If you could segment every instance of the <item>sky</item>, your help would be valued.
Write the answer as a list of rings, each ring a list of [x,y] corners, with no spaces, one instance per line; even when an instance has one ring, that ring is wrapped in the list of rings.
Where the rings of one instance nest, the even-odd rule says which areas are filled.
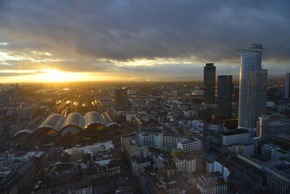
[[[264,48],[262,65],[264,69],[268,69],[268,74],[284,74],[290,70],[290,0],[265,0],[261,1],[245,0],[117,0],[20,0],[0,0],[0,83],[15,82],[46,82],[69,81],[162,81],[189,80],[202,79],[204,64],[212,61],[217,68],[217,75],[239,75],[239,54],[237,50],[243,48],[249,48],[252,43],[262,44]]]

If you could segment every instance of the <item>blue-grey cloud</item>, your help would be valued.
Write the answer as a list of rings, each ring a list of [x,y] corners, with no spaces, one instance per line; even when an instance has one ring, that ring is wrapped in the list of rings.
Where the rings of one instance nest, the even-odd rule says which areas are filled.
[[[219,1],[203,0],[177,0],[148,0],[144,1],[128,0],[116,1],[110,0],[106,1],[94,0],[81,1],[77,0],[49,0],[41,0],[36,2],[31,0],[3,0],[0,4],[0,42],[14,42],[7,49],[22,51],[33,49],[44,52],[50,52],[59,57],[77,59],[77,62],[63,63],[63,67],[69,67],[74,71],[80,69],[91,70],[98,69],[118,68],[110,63],[103,63],[97,64],[92,61],[105,58],[124,61],[136,58],[177,57],[187,57],[193,55],[202,63],[210,61],[217,63],[228,60],[230,64],[239,62],[239,55],[235,50],[247,47],[252,43],[261,43],[266,48],[263,59],[285,64],[290,61],[290,35],[290,2],[281,0],[273,1],[253,1],[249,0],[241,1],[223,0]],[[92,62],[78,63],[85,60],[91,60]]]

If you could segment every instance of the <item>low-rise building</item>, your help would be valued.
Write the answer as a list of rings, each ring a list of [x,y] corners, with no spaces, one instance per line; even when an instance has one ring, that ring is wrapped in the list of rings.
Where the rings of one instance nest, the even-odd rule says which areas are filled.
[[[136,157],[132,157],[131,160],[131,165],[132,173],[135,175],[137,175],[138,171],[142,168],[144,168],[150,166],[151,166],[151,159],[149,157],[143,158]]]
[[[185,152],[191,152],[193,151],[202,149],[202,144],[200,140],[196,139],[187,139],[189,140],[184,140],[180,142],[177,143],[177,148],[178,148],[184,151]]]
[[[231,130],[222,133],[222,143],[223,147],[225,145],[237,144],[241,144],[245,143],[249,140],[250,134],[248,130],[244,129],[234,129],[236,130]]]
[[[202,175],[198,178],[197,187],[197,188],[200,194],[227,194],[228,192],[228,187],[227,183],[223,180],[224,179],[219,177],[214,173],[207,173]]]

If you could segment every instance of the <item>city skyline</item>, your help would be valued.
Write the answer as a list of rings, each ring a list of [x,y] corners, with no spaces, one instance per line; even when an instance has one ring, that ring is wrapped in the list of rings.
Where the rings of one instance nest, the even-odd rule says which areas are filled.
[[[290,71],[290,60],[289,56],[290,48],[288,44],[290,29],[289,24],[290,16],[288,12],[290,4],[284,1],[270,2],[258,2],[246,1],[240,2],[224,1],[220,2],[202,1],[167,1],[166,4],[156,1],[136,2],[127,0],[122,2],[106,1],[69,2],[63,1],[41,1],[36,4],[32,0],[18,1],[1,1],[0,6],[0,68],[0,83],[15,82],[55,82],[78,81],[170,81],[202,79],[204,63],[214,63],[217,68],[217,75],[227,74],[232,75],[239,75],[239,56],[237,49],[244,48],[253,43],[263,44],[265,48],[262,67],[268,70],[269,74],[284,74]]]

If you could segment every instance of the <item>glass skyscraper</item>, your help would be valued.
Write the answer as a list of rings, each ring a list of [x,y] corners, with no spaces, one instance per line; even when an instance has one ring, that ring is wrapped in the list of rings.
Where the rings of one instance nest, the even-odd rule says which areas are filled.
[[[239,50],[240,52],[240,68],[239,91],[239,99],[238,126],[241,128],[255,128],[259,116],[266,113],[266,108],[267,86],[267,70],[262,69],[261,65],[262,57],[262,49],[263,51],[262,45],[258,44],[253,44],[251,48],[247,49],[243,49]]]

